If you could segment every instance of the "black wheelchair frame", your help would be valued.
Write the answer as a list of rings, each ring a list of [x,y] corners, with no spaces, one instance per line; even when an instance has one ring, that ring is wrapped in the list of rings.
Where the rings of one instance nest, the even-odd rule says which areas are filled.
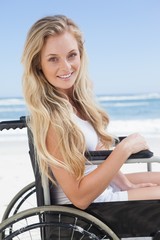
[[[25,117],[22,117],[18,120],[0,122],[0,130],[6,129],[27,128],[28,137],[29,153],[31,160],[35,178],[35,182],[32,183],[23,188],[11,201],[8,205],[2,219],[0,226],[0,240],[19,239],[31,239],[38,240],[63,239],[67,240],[72,239],[115,239],[113,240],[141,237],[149,237],[152,239],[156,240],[160,239],[160,219],[159,215],[160,211],[160,200],[131,201],[115,202],[93,203],[84,211],[78,209],[72,205],[59,205],[53,193],[53,184],[47,179],[42,183],[41,177],[35,157],[35,151],[32,134],[30,130],[27,126]],[[150,169],[151,162],[160,162],[160,158],[156,157],[149,151],[143,151],[130,157],[127,162],[132,163],[136,163],[140,162],[147,163]],[[96,164],[100,164],[112,151],[91,151],[87,156],[89,160]],[[25,207],[26,202],[31,200],[35,202],[33,207],[29,208]]]

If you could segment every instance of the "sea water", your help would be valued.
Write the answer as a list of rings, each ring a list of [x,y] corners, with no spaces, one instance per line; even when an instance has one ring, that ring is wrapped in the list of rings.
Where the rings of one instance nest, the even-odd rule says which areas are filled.
[[[139,132],[145,135],[152,136],[150,135],[156,136],[160,136],[160,93],[149,93],[147,94],[134,94],[114,95],[100,95],[96,97],[98,103],[108,114],[110,119],[109,130],[114,134],[128,134],[134,132]],[[22,116],[28,115],[25,103],[23,98],[0,98],[0,121],[9,120],[14,120],[18,119]]]
[[[121,135],[125,134],[129,134],[134,132],[138,132],[146,136],[160,137],[160,93],[147,93],[149,94],[126,95],[99,96],[98,100],[101,105],[106,111],[110,117],[110,128],[113,133]]]

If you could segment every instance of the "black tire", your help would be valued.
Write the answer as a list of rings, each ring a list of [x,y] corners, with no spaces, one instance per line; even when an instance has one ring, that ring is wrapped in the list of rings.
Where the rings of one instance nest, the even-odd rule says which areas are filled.
[[[35,182],[32,182],[26,186],[16,194],[12,200],[11,200],[6,209],[3,215],[2,220],[3,221],[8,218],[12,216],[21,211],[23,211],[27,209],[32,208],[37,206],[36,199],[36,191]]]
[[[46,206],[44,207],[39,207],[26,210],[15,215],[4,221],[0,224],[0,240],[22,240],[20,239],[27,240],[31,239],[34,240],[68,240],[79,240],[81,239],[86,240],[91,239],[98,240],[107,239],[120,240],[113,232],[110,228],[101,221],[95,217],[83,211],[74,208],[62,206]]]

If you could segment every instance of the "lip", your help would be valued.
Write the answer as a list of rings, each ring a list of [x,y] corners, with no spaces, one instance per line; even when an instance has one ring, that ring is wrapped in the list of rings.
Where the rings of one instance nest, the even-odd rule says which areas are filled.
[[[74,72],[72,72],[67,74],[56,76],[59,78],[63,80],[66,80],[70,78],[73,73]]]

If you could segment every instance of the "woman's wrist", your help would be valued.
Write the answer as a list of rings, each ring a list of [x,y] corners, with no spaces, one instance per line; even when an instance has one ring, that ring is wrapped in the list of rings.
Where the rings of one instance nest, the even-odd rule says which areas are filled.
[[[126,139],[122,140],[117,146],[117,150],[118,148],[120,152],[123,153],[123,154],[127,160],[128,158],[132,153],[132,150],[128,143]]]

